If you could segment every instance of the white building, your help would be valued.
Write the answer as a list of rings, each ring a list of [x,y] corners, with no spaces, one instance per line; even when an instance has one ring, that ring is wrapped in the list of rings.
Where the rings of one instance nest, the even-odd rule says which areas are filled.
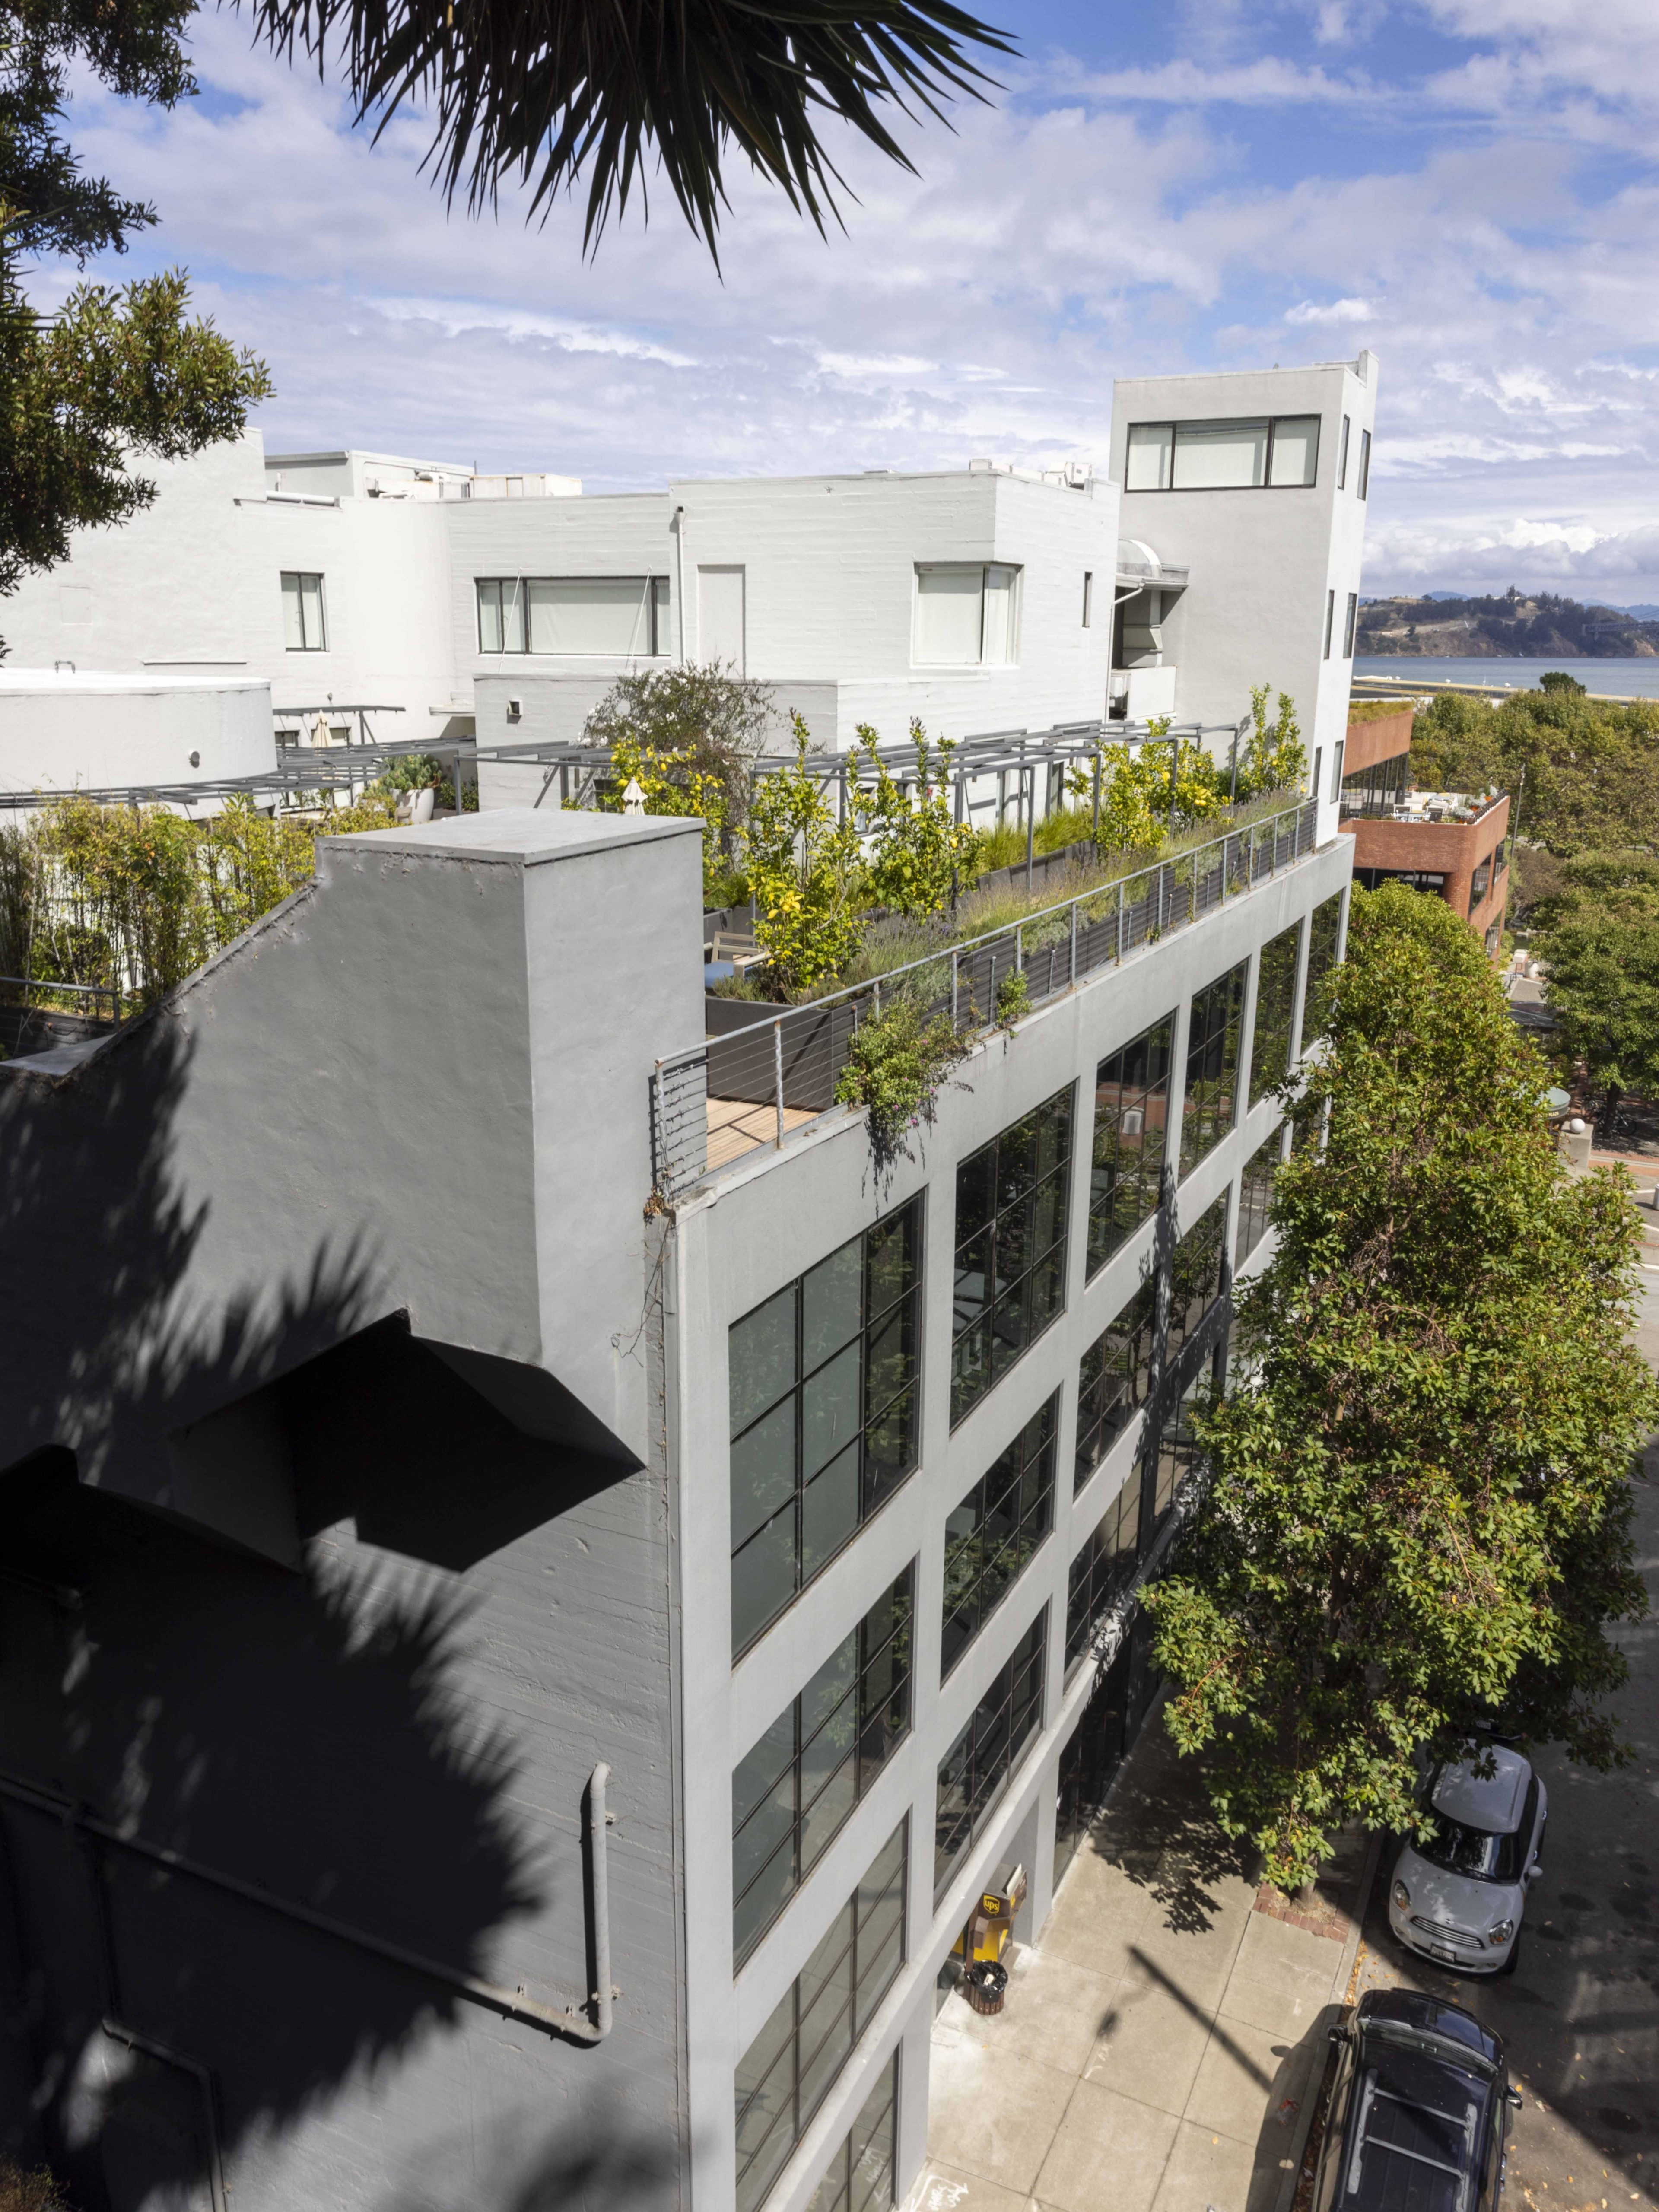
[[[280,724],[323,720],[343,734],[363,707],[381,738],[520,742],[579,737],[586,714],[623,671],[682,661],[726,663],[774,686],[781,708],[799,708],[820,746],[844,750],[861,721],[898,740],[913,716],[951,738],[1127,714],[1209,722],[1237,720],[1256,682],[1290,692],[1315,745],[1336,743],[1346,708],[1376,376],[1364,354],[1357,363],[1231,376],[1137,380],[1116,386],[1110,477],[1076,467],[1036,475],[978,460],[956,471],[674,482],[660,491],[588,497],[569,477],[477,475],[469,466],[360,453],[264,453],[259,434],[156,473],[161,491],[153,508],[118,531],[82,533],[69,563],[24,586],[4,611],[14,663],[169,677],[266,679]],[[532,795],[524,770],[485,770],[486,805]]]

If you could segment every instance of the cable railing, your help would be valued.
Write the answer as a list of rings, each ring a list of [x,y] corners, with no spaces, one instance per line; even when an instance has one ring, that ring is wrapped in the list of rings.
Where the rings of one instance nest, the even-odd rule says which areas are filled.
[[[999,994],[1012,977],[1024,977],[1028,1004],[1040,1003],[1142,947],[1194,922],[1314,850],[1317,802],[1304,799],[1291,807],[989,931],[938,949],[875,977],[744,1023],[743,1000],[710,999],[711,1018],[734,1025],[657,1063],[649,1082],[654,1188],[667,1200],[761,1145],[781,1148],[789,1135],[835,1104],[837,1085],[859,1027],[902,994],[915,994],[929,1018],[944,1013],[959,1032],[981,1028],[997,1018]]]

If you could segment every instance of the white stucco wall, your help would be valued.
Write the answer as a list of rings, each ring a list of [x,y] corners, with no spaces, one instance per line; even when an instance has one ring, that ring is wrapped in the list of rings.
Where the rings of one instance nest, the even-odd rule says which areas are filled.
[[[42,793],[135,784],[183,783],[255,775],[276,765],[270,685],[263,680],[241,678],[147,676],[0,667],[0,792]]]

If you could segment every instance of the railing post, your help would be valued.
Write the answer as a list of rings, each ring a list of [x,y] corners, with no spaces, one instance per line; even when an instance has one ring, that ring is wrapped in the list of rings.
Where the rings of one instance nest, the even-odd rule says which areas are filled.
[[[1125,896],[1125,884],[1123,879],[1119,879],[1116,923],[1116,943],[1115,958],[1120,965],[1124,954]]]
[[[774,1020],[774,1049],[776,1127],[775,1143],[778,1149],[782,1149],[785,1135],[785,1112],[781,1016]]]
[[[1015,933],[1015,956],[1014,972],[1017,976],[1023,971],[1024,967],[1023,951],[1023,926],[1017,923]]]
[[[958,993],[959,957],[957,950],[953,947],[951,953],[951,1018],[953,1029],[958,1025]]]
[[[1069,953],[1069,967],[1068,981],[1074,986],[1077,979],[1077,958],[1079,921],[1079,902],[1074,899],[1072,904]]]

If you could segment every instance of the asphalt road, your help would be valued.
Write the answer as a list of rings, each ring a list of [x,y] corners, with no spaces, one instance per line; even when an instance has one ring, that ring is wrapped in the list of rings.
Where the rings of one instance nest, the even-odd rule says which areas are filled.
[[[1589,2212],[1659,2208],[1659,1437],[1653,1442],[1637,1492],[1637,1549],[1655,1612],[1645,1623],[1620,1631],[1632,1675],[1612,1706],[1636,1755],[1632,1765],[1607,1776],[1577,1769],[1555,1752],[1539,1759],[1551,1798],[1545,1870],[1528,1897],[1520,1962],[1514,1976],[1494,1980],[1443,1972],[1402,1952],[1389,1936],[1383,1906],[1392,1863],[1385,1853],[1371,1893],[1354,1991],[1403,1984],[1449,1996],[1501,2034],[1526,2105],[1513,2118],[1504,2212]],[[1646,1310],[1636,1340],[1659,1367],[1659,1239],[1650,1251]]]

